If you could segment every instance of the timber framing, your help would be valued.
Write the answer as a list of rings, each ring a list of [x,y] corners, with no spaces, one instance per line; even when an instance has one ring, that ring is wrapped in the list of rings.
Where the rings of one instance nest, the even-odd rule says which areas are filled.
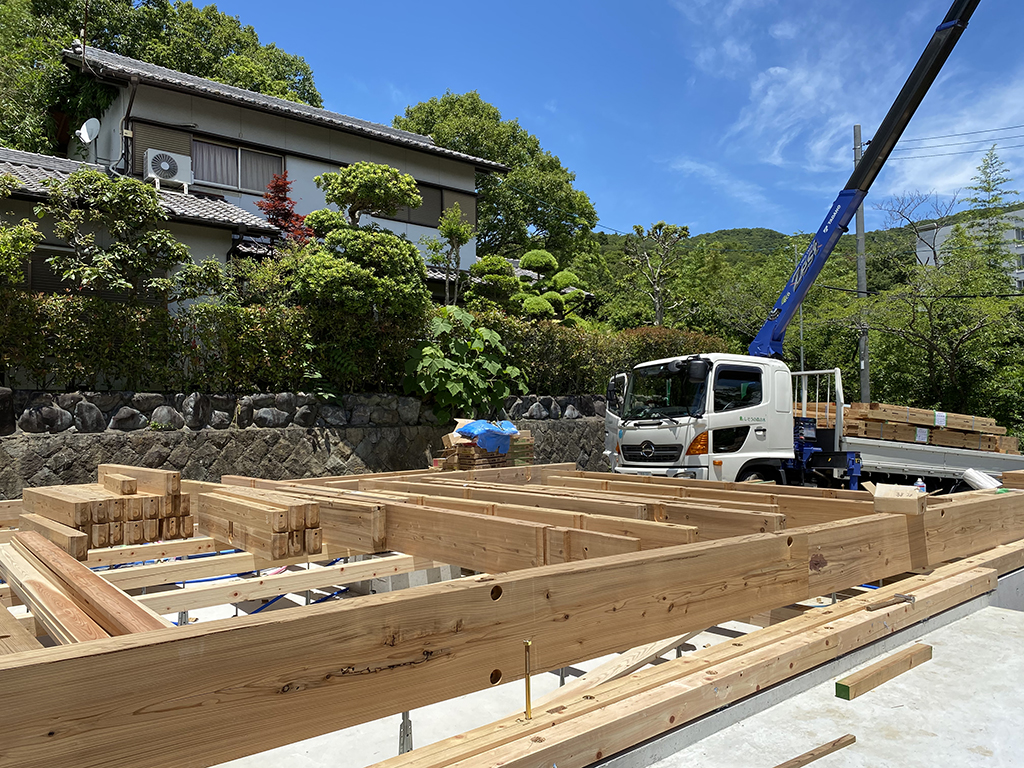
[[[516,716],[384,762],[390,768],[552,764],[580,767],[991,589],[997,575],[1024,567],[1024,492],[974,493],[894,506],[857,492],[578,473],[572,464],[272,481],[232,476],[221,484],[180,481],[205,536],[129,547],[77,549],[71,557],[34,533],[28,554],[15,536],[0,552],[3,585],[0,608],[0,686],[6,702],[0,766],[206,766],[522,678],[522,641],[530,639],[534,671],[556,669],[614,652],[624,657],[537,706],[530,722]],[[160,615],[366,581],[429,568],[446,563],[474,572],[456,580],[195,624],[167,627]],[[709,626],[762,614],[884,578],[895,583],[825,608],[793,610],[794,618],[651,668],[644,663]],[[323,546],[284,557],[260,538],[318,527]],[[257,552],[235,551],[227,524],[259,527]],[[915,602],[867,611],[891,592],[915,594]],[[126,471],[105,474],[105,483],[127,488]],[[225,581],[176,586],[215,576],[235,577]],[[39,648],[37,632],[61,644]],[[219,524],[204,524],[205,509],[213,509]]]

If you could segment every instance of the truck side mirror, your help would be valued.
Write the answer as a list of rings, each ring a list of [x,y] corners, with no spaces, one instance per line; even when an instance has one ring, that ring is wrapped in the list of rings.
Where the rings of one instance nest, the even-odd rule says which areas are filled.
[[[613,376],[609,381],[607,386],[606,395],[607,404],[612,407],[617,407],[619,399],[617,384],[617,377]]]
[[[706,380],[710,369],[708,361],[697,358],[689,361],[687,375],[690,380],[697,382],[702,382]]]

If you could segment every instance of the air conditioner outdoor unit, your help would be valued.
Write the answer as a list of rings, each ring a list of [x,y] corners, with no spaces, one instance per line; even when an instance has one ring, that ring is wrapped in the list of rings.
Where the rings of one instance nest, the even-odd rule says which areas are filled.
[[[192,183],[192,177],[191,158],[186,155],[177,154],[154,148],[149,148],[145,151],[144,162],[146,179],[155,181],[158,189],[162,182],[170,182],[183,185],[187,193],[188,185]]]

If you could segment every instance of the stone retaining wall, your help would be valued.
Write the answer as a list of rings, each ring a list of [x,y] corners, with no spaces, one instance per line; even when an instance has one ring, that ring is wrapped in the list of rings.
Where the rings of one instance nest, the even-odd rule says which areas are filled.
[[[386,426],[262,427],[161,431],[149,429],[109,430],[93,434],[67,430],[55,434],[19,432],[0,439],[0,498],[17,498],[23,487],[95,482],[98,463],[119,463],[180,471],[186,479],[216,481],[226,473],[276,479],[389,471],[427,467],[442,448],[441,437],[451,428],[428,424]],[[536,463],[575,462],[584,470],[602,469],[603,420],[593,417],[570,420],[518,421],[517,426],[534,434]]]

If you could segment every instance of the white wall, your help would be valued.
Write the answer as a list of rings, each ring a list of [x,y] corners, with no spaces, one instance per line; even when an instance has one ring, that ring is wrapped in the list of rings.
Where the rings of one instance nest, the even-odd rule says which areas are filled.
[[[368,161],[387,164],[411,175],[419,182],[475,193],[475,167],[470,164],[330,128],[187,94],[142,85],[138,88],[132,110],[132,117],[199,134],[209,134],[223,139],[283,153],[298,214],[305,214],[324,207],[324,196],[312,181],[316,175],[337,170],[341,164]],[[111,162],[120,154],[118,123],[126,108],[129,89],[125,86],[102,120],[102,134],[96,145],[96,152],[103,164]],[[384,220],[375,220],[381,226],[418,244],[422,237],[437,237],[437,228]],[[194,185],[223,196],[227,201],[262,217],[256,203],[260,196],[232,190]],[[476,260],[475,239],[461,250],[461,267],[466,268]]]

